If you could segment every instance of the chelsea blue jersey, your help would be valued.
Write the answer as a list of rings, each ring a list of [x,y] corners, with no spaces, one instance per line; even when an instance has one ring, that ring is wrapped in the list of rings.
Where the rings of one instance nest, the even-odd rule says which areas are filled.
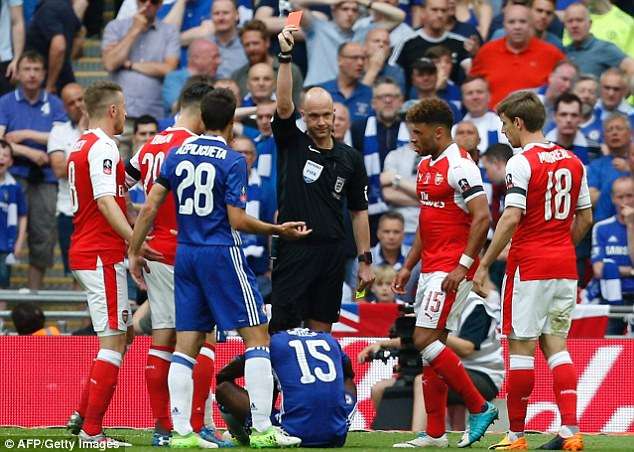
[[[344,356],[339,344],[330,334],[310,331],[306,329],[296,329],[272,334],[270,350],[272,365],[279,380],[283,399],[281,411],[281,424],[286,433],[302,438],[302,446],[323,445],[326,439],[346,436],[348,428],[348,416],[351,410],[349,401],[344,388],[344,372],[343,368]]]
[[[617,266],[633,266],[629,254],[626,226],[618,221],[615,215],[604,220],[598,222],[594,225],[592,235],[592,263],[599,262],[605,259],[611,259]],[[625,293],[634,293],[634,278],[621,277],[622,291]]]
[[[156,182],[171,190],[177,206],[178,244],[202,246],[216,245],[225,246],[239,246],[241,243],[239,234],[230,225],[228,218],[227,205],[245,209],[247,197],[247,166],[244,156],[230,148],[222,137],[212,136],[199,136],[186,141],[177,149],[170,152],[161,168],[161,173]]]

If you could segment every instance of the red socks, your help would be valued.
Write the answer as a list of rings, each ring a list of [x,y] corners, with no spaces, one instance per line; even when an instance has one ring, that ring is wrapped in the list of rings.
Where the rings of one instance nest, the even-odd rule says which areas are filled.
[[[509,369],[507,373],[507,404],[510,426],[510,431],[517,433],[524,432],[528,401],[534,386],[534,358],[530,356],[510,355],[510,360]]]
[[[191,425],[194,432],[200,432],[204,425],[205,405],[211,389],[214,372],[215,346],[206,342],[201,349],[197,358],[196,365],[194,366],[192,375],[194,387],[192,404]]]
[[[460,395],[466,406],[471,413],[480,413],[486,402],[482,396],[474,385],[458,357],[454,352],[439,341],[435,341],[424,349],[422,353],[423,357],[431,366],[436,373],[443,378],[444,382]]]
[[[82,418],[85,417],[86,409],[88,404],[88,400],[90,387],[90,379],[96,360],[97,359],[93,359],[86,383],[83,385],[80,400],[78,411],[79,414]]]
[[[164,432],[169,433],[173,428],[170,413],[170,403],[168,383],[168,374],[171,361],[171,356],[174,348],[166,346],[151,345],[148,353],[145,373],[146,385],[148,392],[153,416],[156,421],[156,427]]]
[[[550,357],[548,361],[549,367],[553,375],[553,389],[561,417],[561,424],[565,426],[577,426],[576,409],[577,411],[577,375],[568,352],[562,351]]]
[[[445,423],[447,399],[448,387],[435,371],[431,367],[425,366],[423,369],[423,374],[422,385],[427,416],[427,422],[426,433],[433,438],[437,438],[441,436],[445,433]]]
[[[110,404],[116,386],[122,354],[108,349],[101,349],[98,354],[91,371],[89,382],[90,386],[83,427],[84,432],[89,435],[93,436],[101,433],[103,418]]]

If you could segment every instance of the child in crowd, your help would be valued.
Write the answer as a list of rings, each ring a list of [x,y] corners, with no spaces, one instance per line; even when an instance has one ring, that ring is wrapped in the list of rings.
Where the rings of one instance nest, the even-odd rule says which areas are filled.
[[[25,198],[20,185],[8,171],[13,163],[13,151],[10,143],[0,139],[0,288],[7,289],[10,284],[11,267],[23,254],[23,248],[26,240],[27,220],[27,207]]]
[[[378,303],[395,303],[395,295],[391,289],[391,285],[396,275],[396,270],[391,266],[384,265],[379,267],[374,267],[375,280],[371,287],[371,293],[367,301]]]

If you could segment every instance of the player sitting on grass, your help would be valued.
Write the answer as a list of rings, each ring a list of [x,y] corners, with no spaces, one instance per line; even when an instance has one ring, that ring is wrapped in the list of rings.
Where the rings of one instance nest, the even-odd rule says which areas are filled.
[[[271,336],[270,351],[272,365],[283,399],[280,411],[272,416],[272,420],[290,435],[301,438],[303,447],[342,447],[345,442],[351,417],[356,405],[356,388],[354,384],[354,374],[349,357],[343,353],[337,341],[329,334],[300,328],[275,333]],[[242,444],[248,444],[251,421],[248,392],[234,382],[244,374],[244,355],[240,355],[221,370],[217,376],[216,398],[229,430],[236,440]]]

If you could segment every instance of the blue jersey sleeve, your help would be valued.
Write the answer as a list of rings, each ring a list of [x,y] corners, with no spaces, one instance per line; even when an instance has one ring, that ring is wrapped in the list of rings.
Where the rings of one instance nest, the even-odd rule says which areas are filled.
[[[159,176],[154,183],[158,183],[166,188],[166,189],[171,190],[171,178],[173,174],[173,168],[175,160],[175,152],[169,152],[163,164],[162,164]]]
[[[247,171],[246,160],[242,155],[233,164],[227,173],[225,199],[226,204],[243,209],[246,208],[247,195]]]
[[[591,262],[593,263],[602,261],[605,257],[604,248],[604,239],[601,233],[601,226],[602,225],[598,224],[593,227],[592,234],[592,243]]]

